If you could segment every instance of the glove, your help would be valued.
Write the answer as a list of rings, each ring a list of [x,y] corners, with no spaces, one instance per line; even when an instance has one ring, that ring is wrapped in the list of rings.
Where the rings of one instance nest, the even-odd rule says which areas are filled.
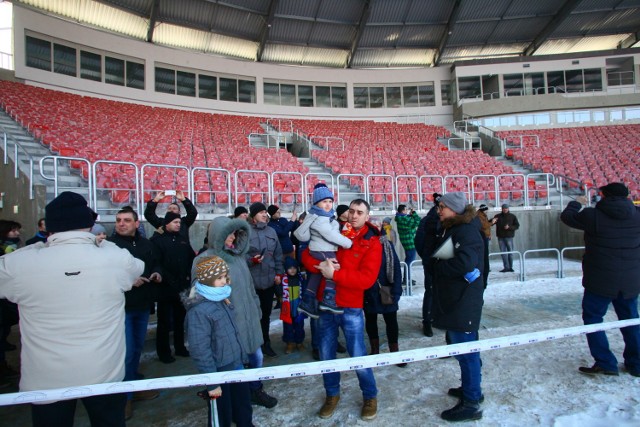
[[[464,275],[465,280],[469,283],[471,283],[477,279],[480,275],[480,271],[476,268],[474,270]]]

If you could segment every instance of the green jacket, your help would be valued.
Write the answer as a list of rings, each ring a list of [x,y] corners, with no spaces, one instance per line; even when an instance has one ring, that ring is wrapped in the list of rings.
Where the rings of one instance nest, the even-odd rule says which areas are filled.
[[[416,231],[421,219],[417,213],[414,212],[410,215],[396,213],[395,220],[397,224],[399,239],[405,251],[415,249],[414,240]]]

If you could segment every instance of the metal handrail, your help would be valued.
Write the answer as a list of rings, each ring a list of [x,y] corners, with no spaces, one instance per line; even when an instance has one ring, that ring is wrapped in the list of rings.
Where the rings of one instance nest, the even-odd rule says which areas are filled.
[[[499,256],[512,254],[513,255],[517,255],[519,260],[519,264],[520,270],[518,274],[519,281],[524,281],[524,264],[522,254],[518,251],[513,251],[497,252],[493,252],[488,254],[489,257],[496,256],[501,255]]]
[[[342,179],[350,177],[362,177],[363,187],[364,187],[361,192],[344,192],[347,194],[358,194],[358,195],[362,194],[363,196],[362,198],[366,200],[368,199],[368,189],[366,185],[366,179],[364,174],[339,174],[337,178],[338,188],[337,186],[336,199],[338,204],[340,204],[342,199],[341,196],[342,192],[339,185],[341,180]]]
[[[40,174],[43,179],[55,182],[54,183],[54,197],[58,197],[58,191],[60,187],[58,183],[58,161],[63,160],[83,162],[87,164],[87,171],[91,171],[91,163],[86,159],[78,157],[58,156],[44,156],[39,161]],[[91,174],[89,174],[87,192],[87,196],[86,198],[89,204],[89,207],[94,208],[92,194],[93,194]],[[54,176],[52,177],[45,175],[44,170],[44,165],[45,161],[49,160],[53,160],[54,170]],[[83,187],[62,187],[64,188],[76,190]]]
[[[275,201],[276,196],[275,183],[276,175],[291,175],[299,177],[300,191],[300,203],[294,199],[293,206],[294,211],[296,205],[301,204],[306,212],[306,206],[304,202],[304,198],[303,194],[305,190],[304,187],[304,178],[301,172],[273,171],[270,176],[271,186],[272,192],[271,203],[280,205],[276,199]],[[291,192],[279,192],[280,195],[285,194],[290,194],[295,195],[299,193]]]
[[[193,197],[193,203],[196,204],[197,200],[197,194],[201,190],[196,190],[195,185],[196,173],[199,171],[204,171],[208,173],[208,177],[209,185],[211,182],[211,174],[208,172],[223,172],[226,176],[226,188],[227,190],[225,194],[227,195],[227,211],[231,213],[231,176],[230,171],[220,168],[198,167],[194,167],[191,171],[191,187],[193,190],[194,199]],[[209,192],[215,194],[220,192],[213,190]]]
[[[370,174],[365,176],[366,199],[372,207],[373,205],[372,201],[370,198],[372,194],[382,194],[384,195],[391,194],[392,198],[392,207],[396,207],[396,192],[394,186],[394,180],[392,175],[386,174]],[[391,181],[391,192],[381,193],[376,192],[372,193],[370,190],[370,178],[380,177],[387,178]]]
[[[411,195],[415,194],[418,206],[418,210],[422,209],[421,208],[421,199],[419,196],[419,179],[417,175],[396,175],[395,180],[395,186],[396,194],[398,202],[400,201],[400,195],[403,194]],[[410,192],[406,193],[400,193],[398,183],[400,179],[406,179],[408,178],[415,179],[416,189],[415,193]]]
[[[308,184],[310,176],[323,177],[329,177],[329,181],[331,185],[328,185],[326,179],[322,179],[330,190],[337,196],[337,186],[335,182],[335,178],[332,174],[328,173],[322,173],[310,172],[305,174],[303,178],[303,200],[305,211],[308,207],[310,205],[309,200],[309,196],[313,194],[308,192]]]
[[[244,173],[249,173],[261,175],[266,175],[266,179],[268,187],[267,190],[267,201],[270,202],[272,198],[272,192],[270,176],[269,172],[257,170],[252,170],[240,169],[235,171],[234,178],[235,183],[234,194],[234,200],[236,205],[240,205],[238,198],[239,193],[248,194],[264,194],[264,192],[262,191],[255,193],[245,191],[239,192],[239,174]]]
[[[90,165],[91,171],[91,175],[93,183],[93,189],[92,193],[94,210],[98,213],[97,186],[97,167],[101,164],[114,164],[130,166],[134,167],[135,175],[135,203],[137,212],[141,212],[140,182],[140,174],[138,166],[134,163],[130,162],[101,160],[93,162],[93,165]]]
[[[560,278],[564,278],[565,277],[564,270],[564,255],[566,251],[573,250],[584,250],[586,246],[576,246],[572,247],[567,247],[563,248],[560,252],[560,259],[561,263],[560,272]]]
[[[444,177],[440,175],[423,175],[419,177],[419,197],[421,201],[422,208],[424,209],[424,205],[422,202],[422,200],[425,194],[426,194],[424,189],[423,182],[424,179],[428,179],[433,178],[440,179],[440,183],[441,182],[439,191],[434,191],[444,195],[445,189]]]
[[[455,174],[451,175],[445,175],[443,179],[443,188],[446,193],[446,183],[448,179],[459,178],[463,178],[466,180],[467,186],[467,190],[462,192],[468,193],[467,194],[467,199],[469,202],[470,198],[471,191],[470,184],[470,180],[469,176],[465,175],[457,174]]]
[[[476,192],[474,182],[475,184],[476,178],[493,178],[494,182],[494,188],[495,200],[499,200],[498,189],[498,181],[496,176],[495,175],[485,174],[480,174],[478,175],[473,175],[471,178],[471,203],[475,203],[475,196]],[[481,192],[483,193],[487,193],[489,192],[483,191]]]
[[[29,163],[29,196],[30,200],[34,199],[33,181],[34,159],[26,150],[22,145],[11,136],[3,129],[3,148],[4,152],[3,159],[5,165],[9,164],[8,163],[8,139],[14,144],[14,178],[19,179],[19,157],[18,148],[27,156]]]
[[[558,269],[556,275],[557,278],[561,278],[561,266],[562,264],[560,251],[556,248],[546,248],[542,249],[533,249],[525,251],[522,255],[522,261],[523,259],[522,266],[522,281],[526,281],[526,268],[525,270],[526,255],[530,253],[553,252],[557,254],[557,261]]]

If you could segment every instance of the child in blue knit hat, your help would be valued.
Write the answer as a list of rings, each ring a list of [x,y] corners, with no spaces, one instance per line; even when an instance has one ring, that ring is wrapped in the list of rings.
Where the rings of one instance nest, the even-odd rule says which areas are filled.
[[[333,205],[334,201],[333,194],[325,184],[319,183],[314,187],[313,196],[313,205],[310,209],[304,221],[294,232],[294,236],[300,241],[309,241],[309,249],[311,256],[320,262],[335,258],[338,246],[348,249],[353,244],[350,239],[341,234],[339,224],[334,215]],[[310,273],[307,285],[302,297],[302,302],[297,309],[313,318],[319,318],[316,306],[316,296],[322,277],[321,273]],[[342,315],[343,309],[337,306],[335,296],[335,282],[327,278],[322,299],[319,305],[320,310]]]

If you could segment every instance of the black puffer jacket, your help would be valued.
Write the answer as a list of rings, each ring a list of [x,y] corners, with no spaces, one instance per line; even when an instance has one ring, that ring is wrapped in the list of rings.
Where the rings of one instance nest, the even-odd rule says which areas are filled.
[[[637,296],[640,292],[640,208],[634,206],[630,200],[622,197],[605,197],[592,208],[586,208],[581,211],[581,204],[574,201],[569,203],[561,215],[561,220],[568,226],[584,231],[585,251],[583,259],[583,288],[598,295],[616,299],[620,291],[625,299]]]
[[[162,274],[157,251],[154,245],[147,239],[142,237],[137,230],[134,236],[122,236],[116,233],[107,239],[121,248],[128,250],[134,257],[143,261],[145,265],[145,268],[142,277],[148,278],[154,273]],[[125,292],[125,310],[140,310],[149,309],[150,304],[157,299],[160,284],[153,282],[149,282]]]
[[[178,293],[189,288],[191,284],[191,269],[195,254],[189,243],[189,240],[180,233],[167,232],[163,227],[163,234],[155,233],[150,240],[157,248],[162,269],[163,284],[168,285],[171,290]]]
[[[479,222],[476,217],[475,209],[472,205],[468,205],[463,214],[447,219],[442,222],[444,233],[437,241],[438,246],[451,237],[454,248],[454,256],[450,259],[438,259],[431,258],[430,262],[433,275],[433,304],[432,311],[434,319],[434,326],[449,330],[461,332],[473,332],[479,329],[483,303],[483,295],[484,289],[482,275],[483,270],[484,244],[479,229]],[[480,273],[479,277],[470,283],[463,276],[477,268]]]

